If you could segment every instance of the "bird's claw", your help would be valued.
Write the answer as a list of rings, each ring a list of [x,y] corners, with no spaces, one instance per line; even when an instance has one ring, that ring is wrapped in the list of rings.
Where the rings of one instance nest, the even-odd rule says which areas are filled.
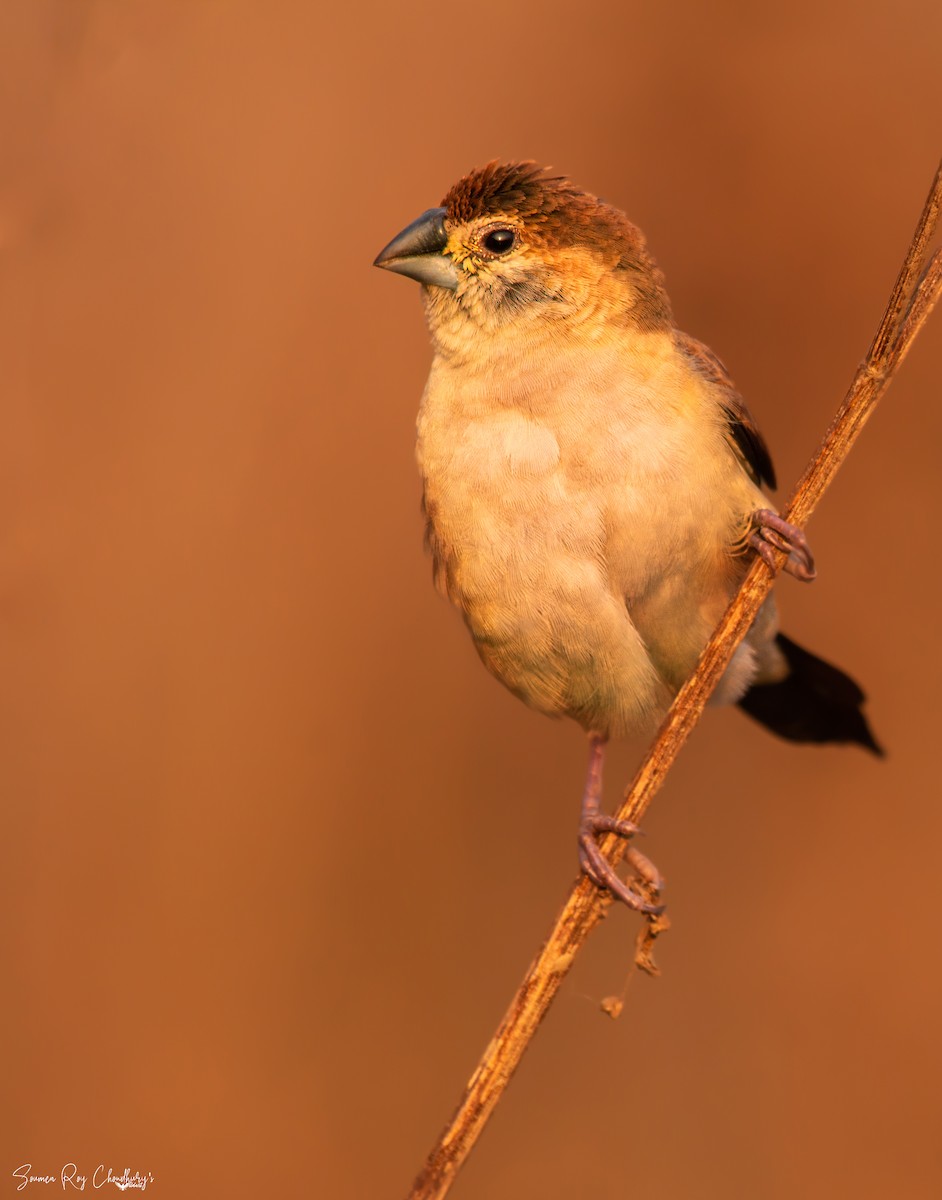
[[[753,515],[753,527],[747,540],[773,572],[778,569],[772,547],[789,554],[782,568],[797,579],[804,582],[812,582],[816,576],[814,558],[804,533],[797,527],[788,522],[769,509],[759,509]]]
[[[632,822],[618,820],[614,817],[599,813],[584,814],[579,833],[579,854],[582,870],[598,888],[609,891],[632,910],[655,916],[664,911],[665,905],[652,903],[622,879],[602,853],[597,840],[601,834],[612,833],[624,838],[632,838],[639,830]],[[657,895],[662,885],[662,878],[652,862],[633,847],[629,847],[626,857],[649,894]]]

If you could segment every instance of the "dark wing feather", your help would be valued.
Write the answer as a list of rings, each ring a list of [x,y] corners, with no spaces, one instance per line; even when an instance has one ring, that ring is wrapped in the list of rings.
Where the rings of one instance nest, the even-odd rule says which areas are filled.
[[[735,450],[752,478],[759,484],[765,483],[772,488],[776,487],[775,471],[767,445],[723,363],[707,346],[686,334],[677,333],[678,348],[686,354],[702,377],[722,389],[721,405],[726,418],[729,438]]]

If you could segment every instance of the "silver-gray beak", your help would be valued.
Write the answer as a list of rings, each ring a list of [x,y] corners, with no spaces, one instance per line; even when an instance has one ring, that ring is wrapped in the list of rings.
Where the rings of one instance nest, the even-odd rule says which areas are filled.
[[[428,210],[399,233],[380,253],[373,262],[375,266],[411,277],[424,284],[455,290],[459,279],[459,271],[453,260],[444,253],[448,238],[444,224],[445,208],[434,208]]]

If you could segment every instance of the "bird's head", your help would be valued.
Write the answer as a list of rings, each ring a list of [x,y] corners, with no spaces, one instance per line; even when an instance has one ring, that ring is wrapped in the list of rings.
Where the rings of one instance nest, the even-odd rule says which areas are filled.
[[[485,335],[496,339],[528,337],[541,341],[562,334],[597,338],[613,326],[653,332],[672,326],[672,316],[662,277],[638,229],[619,211],[561,177],[550,177],[532,162],[501,164],[494,162],[459,179],[438,207],[426,211],[380,251],[374,265],[412,277],[422,283],[431,332],[441,348],[458,348]]]

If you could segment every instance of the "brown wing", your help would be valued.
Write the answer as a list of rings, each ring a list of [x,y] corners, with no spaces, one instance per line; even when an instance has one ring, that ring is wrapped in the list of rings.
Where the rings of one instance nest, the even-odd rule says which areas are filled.
[[[729,439],[750,475],[759,484],[764,483],[772,488],[776,487],[775,472],[767,445],[723,363],[707,346],[686,334],[677,333],[677,346],[687,355],[701,376],[722,390],[721,404],[727,423]]]

